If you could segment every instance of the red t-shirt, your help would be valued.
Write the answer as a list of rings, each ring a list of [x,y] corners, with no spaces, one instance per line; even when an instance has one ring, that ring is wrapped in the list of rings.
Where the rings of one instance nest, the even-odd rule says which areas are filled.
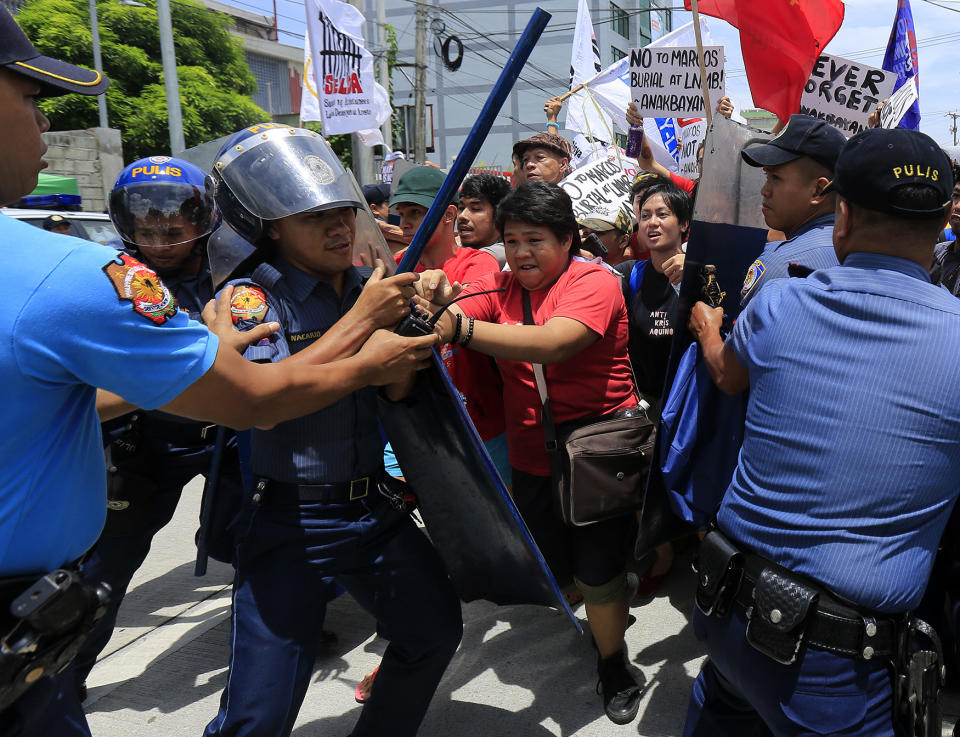
[[[582,352],[562,362],[545,366],[545,375],[555,423],[606,414],[621,408],[636,406],[628,354],[628,320],[619,280],[602,265],[573,260],[556,282],[548,288],[530,292],[534,323],[543,326],[551,317],[567,317],[582,323],[601,338]],[[550,471],[541,424],[541,405],[531,363],[497,359],[504,384],[503,394],[511,465],[520,470],[540,476],[550,476]],[[505,286],[506,292],[478,296],[458,303],[465,314],[480,320],[502,324],[523,325],[522,287],[509,271],[489,275],[471,284],[465,294]]]
[[[489,356],[456,345],[444,344],[438,350],[454,384],[463,397],[469,414],[482,440],[489,440],[503,433],[505,428],[501,379]],[[475,282],[487,274],[499,272],[500,267],[495,257],[486,252],[460,246],[456,254],[442,265],[442,269],[451,283],[457,281],[465,285]],[[415,270],[418,274],[427,269],[419,263]],[[396,259],[398,264],[401,256],[397,255]]]
[[[696,185],[696,181],[682,176],[670,171],[670,178],[673,183],[687,194],[691,196]]]

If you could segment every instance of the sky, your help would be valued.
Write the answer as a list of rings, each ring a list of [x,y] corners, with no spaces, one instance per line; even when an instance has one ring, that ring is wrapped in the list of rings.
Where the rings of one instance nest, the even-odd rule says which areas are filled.
[[[960,112],[960,64],[956,60],[960,46],[960,0],[910,0],[919,50],[921,129],[943,145],[953,145],[952,121],[945,113]],[[897,0],[846,0],[844,21],[836,36],[825,49],[829,53],[880,68],[895,15]],[[706,17],[715,44],[725,46],[728,95],[732,98],[737,110],[754,107],[740,56],[738,31],[723,21]],[[303,44],[304,13],[302,0],[276,0],[281,42],[299,46]],[[273,16],[273,0],[222,0],[227,3]],[[691,13],[674,10],[674,29],[690,21]],[[570,0],[571,9],[576,9],[576,0]],[[682,7],[680,0],[674,4]]]

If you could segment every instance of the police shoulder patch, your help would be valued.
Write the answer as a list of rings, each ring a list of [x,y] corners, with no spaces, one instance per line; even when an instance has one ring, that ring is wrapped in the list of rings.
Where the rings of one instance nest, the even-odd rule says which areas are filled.
[[[232,296],[230,309],[233,323],[238,325],[243,319],[257,322],[263,322],[268,309],[265,293],[262,289],[256,286],[245,284],[236,287]]]
[[[765,270],[764,264],[758,259],[752,263],[746,275],[741,291],[741,297],[745,296],[751,291],[762,276]]]
[[[120,254],[117,259],[112,260],[103,267],[103,271],[111,281],[120,299],[132,301],[133,310],[157,325],[162,325],[170,318],[177,314],[178,308],[177,301],[155,272],[128,254]]]

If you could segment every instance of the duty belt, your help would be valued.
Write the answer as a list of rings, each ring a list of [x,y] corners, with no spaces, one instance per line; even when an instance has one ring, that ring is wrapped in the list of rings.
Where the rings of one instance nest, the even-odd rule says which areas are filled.
[[[377,482],[380,476],[379,472],[372,475],[364,476],[345,482],[322,484],[292,484],[265,478],[258,479],[253,496],[253,501],[259,504],[308,502],[331,503],[343,503],[362,500],[377,491]]]
[[[733,601],[745,609],[748,621],[747,638],[754,647],[779,662],[793,663],[803,643],[844,656],[867,660],[877,657],[891,660],[897,655],[899,634],[903,624],[902,619],[870,612],[843,601],[820,584],[759,556],[739,550],[717,530],[712,530],[703,540],[694,566],[699,578],[697,605],[705,614],[724,617]]]

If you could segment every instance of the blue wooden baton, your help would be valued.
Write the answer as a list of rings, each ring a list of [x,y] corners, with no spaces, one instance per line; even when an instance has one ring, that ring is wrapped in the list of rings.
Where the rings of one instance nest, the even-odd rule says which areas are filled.
[[[485,103],[463,146],[397,268],[397,273],[409,272],[416,268],[427,242],[439,224],[443,214],[466,175],[502,106],[543,31],[552,16],[541,8],[536,8]]]

